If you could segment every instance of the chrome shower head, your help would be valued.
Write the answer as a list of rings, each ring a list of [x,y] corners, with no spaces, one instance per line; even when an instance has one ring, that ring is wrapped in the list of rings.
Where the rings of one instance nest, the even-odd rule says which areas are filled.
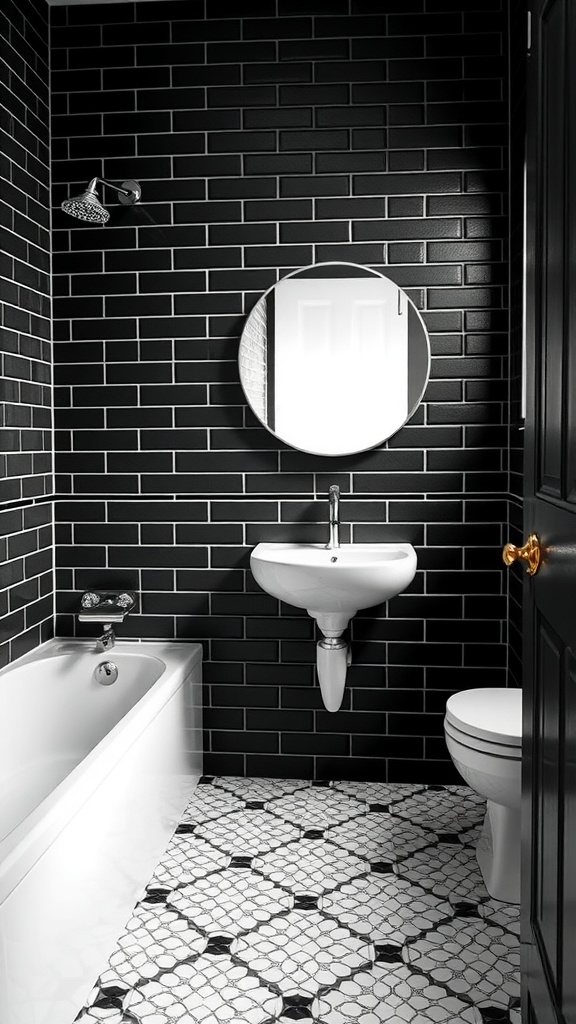
[[[88,185],[86,190],[77,196],[68,198],[62,202],[61,207],[63,211],[80,220],[96,223],[105,224],[109,219],[109,213],[102,205],[98,197],[96,186],[98,179],[94,178]]]
[[[108,221],[110,215],[99,200],[96,185],[100,182],[113,188],[118,192],[120,202],[125,205],[132,205],[139,201],[142,193],[138,182],[132,180],[124,181],[121,187],[100,178],[93,178],[89,183],[85,191],[74,197],[70,197],[61,203],[62,210],[72,216],[83,221],[104,224]]]

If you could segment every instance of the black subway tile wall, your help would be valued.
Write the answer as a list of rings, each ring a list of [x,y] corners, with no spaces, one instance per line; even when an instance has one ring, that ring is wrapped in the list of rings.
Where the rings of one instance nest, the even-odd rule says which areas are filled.
[[[58,632],[73,633],[80,592],[87,587],[132,587],[142,593],[141,609],[117,630],[122,636],[202,641],[205,654],[206,771],[233,774],[444,782],[456,779],[442,741],[444,700],[460,688],[507,683],[507,585],[500,557],[508,515],[508,164],[507,11],[500,1],[455,4],[447,0],[388,0],[378,5],[357,0],[242,0],[232,9],[218,0],[166,1],[52,7],[54,285],[58,524]],[[249,412],[239,382],[236,352],[245,317],[264,290],[297,266],[329,260],[351,261],[375,267],[403,286],[421,311],[431,333],[432,373],[425,399],[408,424],[377,450],[341,458],[300,454],[266,432]],[[328,487],[340,484],[344,541],[411,541],[420,563],[412,586],[386,605],[357,614],[351,626],[353,660],[342,710],[325,712],[315,680],[315,626],[303,611],[282,605],[259,589],[249,571],[249,551],[259,540],[327,541]],[[111,217],[104,227],[72,221],[58,207],[93,177],[142,182],[141,204],[121,207],[110,189],[103,192]]]
[[[1,141],[0,320],[0,668],[50,636],[53,615],[52,440],[49,135],[49,83],[48,8],[43,0],[4,0],[0,17],[0,34],[2,41]]]
[[[508,540],[518,545],[524,544],[523,513],[523,440],[524,412],[522,400],[523,344],[523,217],[523,182],[525,153],[527,49],[527,18],[524,0],[514,0],[510,5],[510,169],[510,306],[509,453],[510,492]],[[522,578],[524,574],[515,564],[508,573],[509,593],[508,619],[509,661],[509,684],[522,686]]]

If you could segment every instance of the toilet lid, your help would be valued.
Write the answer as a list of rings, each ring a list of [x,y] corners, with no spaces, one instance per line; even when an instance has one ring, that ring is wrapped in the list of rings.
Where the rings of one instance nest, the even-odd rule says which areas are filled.
[[[521,744],[522,730],[522,690],[513,688],[484,688],[459,692],[448,699],[446,706],[446,719],[456,728],[467,734],[495,742],[518,746]]]

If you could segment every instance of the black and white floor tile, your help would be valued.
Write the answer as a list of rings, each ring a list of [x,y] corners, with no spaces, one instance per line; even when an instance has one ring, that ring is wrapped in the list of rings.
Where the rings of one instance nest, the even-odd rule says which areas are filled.
[[[81,1024],[277,1024],[301,1021],[320,1024],[519,1024],[519,909],[492,900],[486,892],[475,860],[474,845],[485,809],[481,800],[468,788],[343,782],[312,784],[291,780],[203,777],[165,853],[77,1021]]]

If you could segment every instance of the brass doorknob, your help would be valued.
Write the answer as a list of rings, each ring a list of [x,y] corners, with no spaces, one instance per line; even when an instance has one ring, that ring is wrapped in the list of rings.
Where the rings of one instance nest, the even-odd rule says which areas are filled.
[[[509,566],[519,558],[527,562],[526,571],[529,575],[534,576],[538,570],[542,560],[542,553],[539,539],[536,533],[531,533],[526,542],[522,547],[518,547],[513,544],[508,543],[504,546],[502,554],[504,563]]]

